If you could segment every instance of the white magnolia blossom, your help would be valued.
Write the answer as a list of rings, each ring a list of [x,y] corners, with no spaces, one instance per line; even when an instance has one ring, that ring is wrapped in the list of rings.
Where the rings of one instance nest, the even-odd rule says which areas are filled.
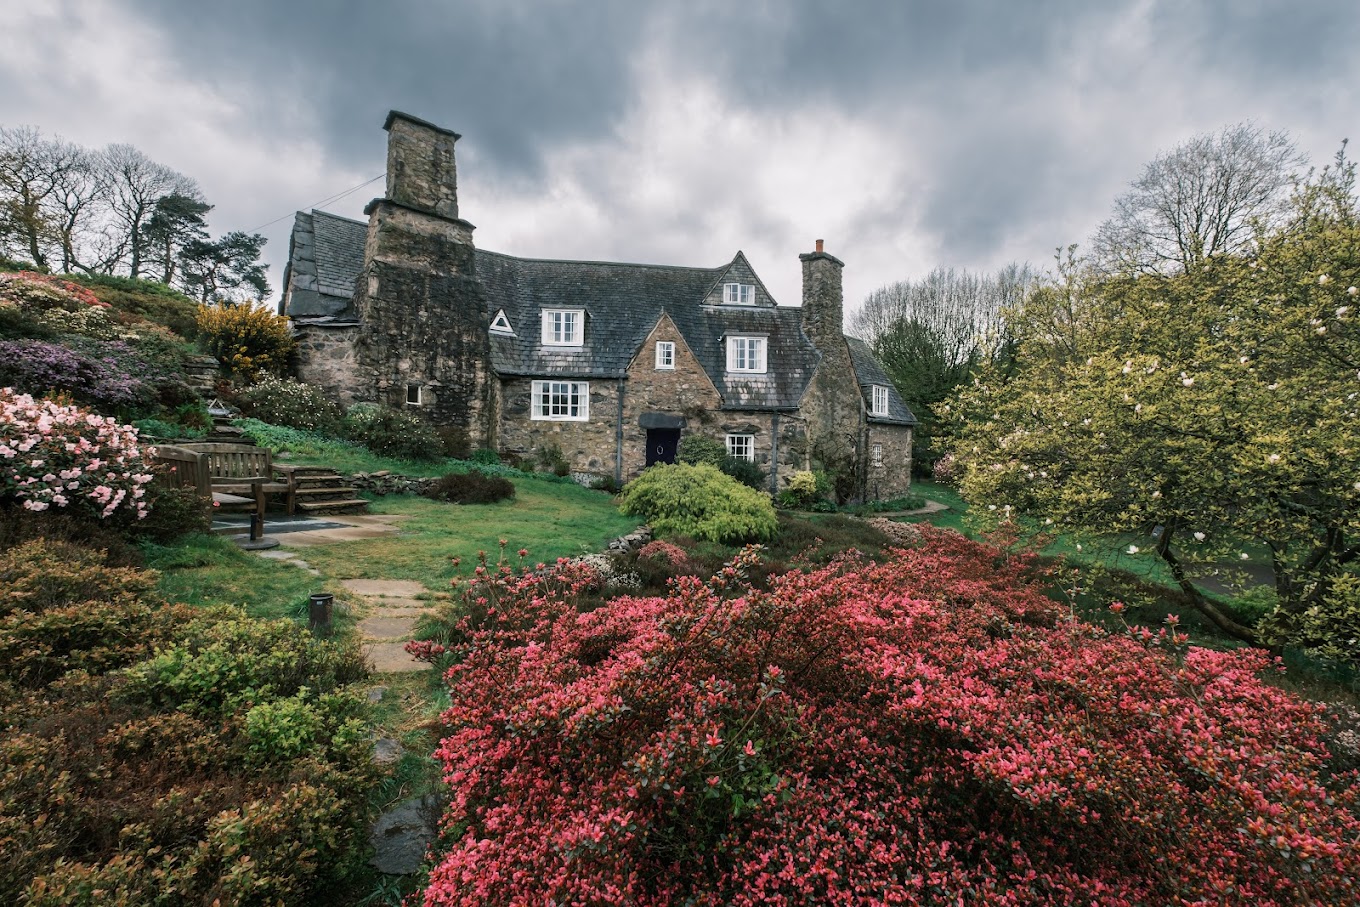
[[[1272,454],[1267,457],[1269,463],[1274,464],[1280,462],[1281,458],[1280,454]]]
[[[1349,286],[1346,291],[1348,296],[1356,296],[1359,291],[1356,286]]]
[[[1198,542],[1203,542],[1206,537],[1204,532],[1200,531],[1193,532],[1193,538]]]
[[[1350,307],[1344,305],[1336,308],[1336,317],[1339,318],[1345,317],[1350,311]]]
[[[1325,286],[1332,282],[1332,278],[1328,274],[1323,274],[1318,277],[1318,284],[1321,286]]]
[[[1245,552],[1241,552],[1239,555],[1240,560],[1245,561],[1249,559],[1249,555]]]
[[[1136,555],[1141,550],[1138,546],[1131,544],[1126,549],[1128,554],[1132,555]]]

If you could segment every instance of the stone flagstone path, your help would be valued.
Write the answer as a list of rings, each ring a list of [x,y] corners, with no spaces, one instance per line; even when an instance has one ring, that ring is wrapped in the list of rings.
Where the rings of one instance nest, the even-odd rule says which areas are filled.
[[[432,665],[414,659],[404,649],[405,642],[409,640],[419,615],[427,609],[427,603],[417,599],[418,595],[427,594],[428,590],[419,582],[394,580],[352,579],[341,582],[345,589],[366,599],[370,606],[368,615],[358,623],[365,655],[373,665],[375,673],[394,673],[427,670]]]

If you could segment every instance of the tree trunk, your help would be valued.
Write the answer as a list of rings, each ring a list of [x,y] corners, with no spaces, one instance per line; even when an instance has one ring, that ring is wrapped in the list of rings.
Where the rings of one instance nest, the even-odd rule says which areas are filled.
[[[1174,524],[1167,524],[1156,546],[1157,552],[1167,564],[1180,589],[1185,593],[1193,607],[1220,630],[1232,637],[1259,647],[1265,647],[1252,629],[1234,620],[1215,605],[1212,601],[1208,600],[1187,576],[1181,563],[1171,550],[1171,539],[1174,533]]]

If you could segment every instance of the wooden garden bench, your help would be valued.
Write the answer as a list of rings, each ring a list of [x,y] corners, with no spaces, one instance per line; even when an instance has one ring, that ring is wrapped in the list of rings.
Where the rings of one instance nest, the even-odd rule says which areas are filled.
[[[184,444],[181,449],[200,454],[213,502],[221,507],[241,507],[252,512],[250,541],[257,541],[262,537],[267,495],[276,492],[289,492],[289,483],[275,481],[271,452],[266,448],[240,444],[203,442]]]

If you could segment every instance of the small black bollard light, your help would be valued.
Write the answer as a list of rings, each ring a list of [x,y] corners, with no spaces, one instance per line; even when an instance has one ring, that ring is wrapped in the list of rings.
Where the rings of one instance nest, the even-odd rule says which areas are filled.
[[[314,632],[330,633],[331,627],[334,595],[329,593],[310,594],[309,603],[309,629]]]

